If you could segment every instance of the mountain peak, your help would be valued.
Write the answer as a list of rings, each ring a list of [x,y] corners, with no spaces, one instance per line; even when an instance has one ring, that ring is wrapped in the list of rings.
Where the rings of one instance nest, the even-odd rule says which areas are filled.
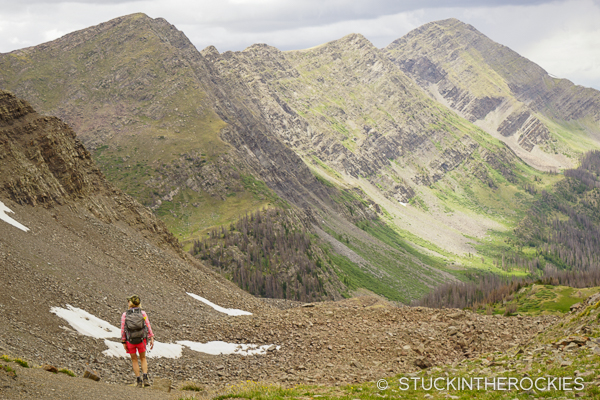
[[[288,51],[288,53],[301,52],[305,52],[330,48],[342,47],[347,48],[353,48],[358,49],[367,47],[375,49],[375,46],[365,37],[361,34],[357,33],[351,33],[339,39],[324,43],[313,47],[300,50],[294,50]]]
[[[426,25],[432,24],[444,26],[459,26],[470,27],[472,26],[456,18],[449,18],[447,19],[439,20],[430,22],[430,23],[423,25],[423,27],[428,26]]]
[[[385,48],[389,58],[435,98],[444,98],[448,105],[472,122],[477,122],[491,135],[503,140],[520,157],[538,169],[549,170],[565,167],[562,155],[556,156],[554,150],[543,156],[537,156],[534,147],[547,148],[552,134],[552,127],[536,117],[534,113],[544,113],[548,117],[567,121],[594,116],[595,105],[600,97],[597,92],[590,91],[583,93],[581,89],[575,89],[570,82],[555,80],[541,67],[510,49],[492,40],[472,26],[452,18],[426,24],[410,32]],[[580,100],[580,96],[588,99],[584,104]]]
[[[201,51],[201,53],[203,56],[212,55],[218,55],[220,54],[218,50],[215,46],[211,45]]]
[[[180,49],[194,46],[192,44],[184,34],[163,18],[158,18],[154,19],[143,13],[135,13],[115,18],[103,23],[80,30],[72,32],[52,41],[30,48],[15,51],[15,53],[21,53],[31,50],[40,51],[38,50],[54,49],[60,51],[67,51],[79,46],[84,46],[91,40],[104,36],[112,38],[116,36],[121,36],[123,41],[127,41],[135,37],[139,37],[143,38],[150,34],[158,36],[163,43],[168,43],[173,46]]]
[[[281,51],[275,47],[264,43],[257,43],[250,46],[243,50],[243,52],[259,52],[276,53],[280,53]]]
[[[350,46],[355,48],[372,47],[374,48],[374,45],[365,37],[361,34],[357,33],[351,33],[337,40],[329,43],[343,44],[347,44]]]
[[[438,39],[442,36],[447,37],[461,37],[467,32],[475,35],[469,39],[472,40],[479,37],[488,38],[472,26],[455,18],[449,18],[443,20],[433,21],[425,24],[411,31],[404,36],[395,40],[385,48],[389,50],[392,50],[413,39],[419,37],[426,37],[432,40]]]

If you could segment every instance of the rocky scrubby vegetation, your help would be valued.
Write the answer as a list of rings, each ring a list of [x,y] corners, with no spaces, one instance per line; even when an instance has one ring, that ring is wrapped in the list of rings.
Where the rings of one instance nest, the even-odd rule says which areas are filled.
[[[512,300],[513,294],[524,286],[534,283],[568,286],[578,288],[596,287],[600,285],[600,260],[596,250],[600,247],[600,233],[598,229],[600,222],[598,203],[600,196],[600,182],[598,178],[600,169],[600,152],[594,151],[584,155],[580,167],[564,171],[565,178],[554,186],[551,191],[543,191],[526,216],[515,229],[512,250],[493,262],[504,271],[523,270],[529,272],[527,277],[506,275],[502,276],[486,274],[480,277],[473,277],[474,282],[466,283],[448,283],[440,286],[415,304],[433,307],[463,307],[485,308],[486,304]]]
[[[201,241],[195,241],[191,253],[211,265],[218,271],[243,289],[254,295],[262,297],[287,299],[307,302],[326,300],[340,300],[347,289],[338,278],[333,265],[319,245],[321,241],[309,232],[306,222],[301,220],[295,211],[290,209],[269,209],[244,216],[235,223],[210,232],[207,238]]]

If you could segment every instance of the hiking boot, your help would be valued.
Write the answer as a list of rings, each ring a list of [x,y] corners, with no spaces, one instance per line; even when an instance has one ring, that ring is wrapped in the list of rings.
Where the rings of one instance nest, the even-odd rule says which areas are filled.
[[[150,382],[149,379],[148,374],[143,374],[143,386],[145,387],[150,386]]]
[[[142,388],[143,386],[142,378],[143,377],[139,376],[137,378],[137,386],[138,388]]]

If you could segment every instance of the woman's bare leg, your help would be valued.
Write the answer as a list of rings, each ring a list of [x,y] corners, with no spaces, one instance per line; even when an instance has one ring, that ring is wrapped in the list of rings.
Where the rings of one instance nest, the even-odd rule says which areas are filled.
[[[140,372],[138,362],[138,358],[136,353],[134,353],[130,354],[131,357],[133,370],[137,378],[138,377],[140,376]],[[144,361],[145,359],[145,352],[144,354]]]
[[[146,356],[145,352],[141,352],[143,353],[139,353],[141,364],[142,372],[145,374],[147,374],[148,370],[148,368]]]

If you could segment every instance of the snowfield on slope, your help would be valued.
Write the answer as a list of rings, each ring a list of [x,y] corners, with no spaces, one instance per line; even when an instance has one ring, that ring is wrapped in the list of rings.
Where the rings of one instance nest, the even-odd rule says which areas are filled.
[[[252,315],[252,313],[245,311],[237,309],[231,309],[222,307],[217,305],[202,297],[192,293],[188,293],[186,292],[188,295],[208,305],[217,311],[224,313],[231,316]]]
[[[146,353],[148,358],[170,358],[174,359],[182,357],[183,345],[168,343],[163,343],[155,340],[153,349],[150,349],[148,344]],[[104,344],[109,348],[102,353],[106,356],[113,357],[129,358],[129,356],[126,352],[121,342],[115,342],[107,340],[104,340]]]
[[[66,321],[80,334],[98,339],[111,338],[120,338],[120,329],[101,319],[81,309],[68,305],[67,308],[53,307],[49,311],[55,314]]]
[[[7,215],[6,213],[14,213],[12,210],[7,207],[6,207],[4,203],[0,201],[0,220],[2,220],[26,232],[30,230],[28,228]]]
[[[80,334],[98,339],[103,339],[108,349],[103,352],[105,356],[128,358],[122,344],[108,339],[120,339],[120,329],[84,310],[68,305],[67,308],[51,307],[50,312],[67,321],[71,327]],[[148,346],[147,354],[148,358],[181,358],[184,345],[194,351],[215,355],[223,354],[254,355],[265,354],[272,345],[241,344],[218,341],[203,343],[183,340],[175,343],[163,343],[155,340],[152,351]],[[247,315],[251,313],[241,310],[227,309],[202,299],[218,308],[239,313],[227,315]],[[200,296],[189,294],[194,297],[202,300]],[[274,348],[279,351],[280,346]]]

